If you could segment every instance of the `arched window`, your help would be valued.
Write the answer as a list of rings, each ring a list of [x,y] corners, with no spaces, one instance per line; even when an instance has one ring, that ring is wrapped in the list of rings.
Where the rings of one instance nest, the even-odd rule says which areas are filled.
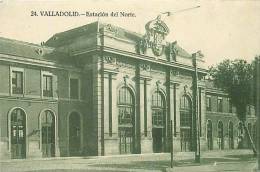
[[[41,116],[41,120],[42,124],[54,124],[54,116],[52,112],[48,110],[46,110]]]
[[[185,96],[182,97],[180,103],[180,125],[183,127],[191,127],[192,116],[191,113],[192,108],[191,107],[191,102],[189,97],[185,95]]]
[[[192,120],[192,107],[190,98],[186,95],[185,95],[181,97],[180,104],[180,127],[181,145],[181,151],[190,151],[192,150],[191,143],[191,136],[192,128],[191,130]]]
[[[224,134],[223,125],[222,121],[219,121],[218,124],[218,136],[217,140],[218,138],[218,143],[219,149],[224,149]]]
[[[164,126],[165,114],[164,116],[165,112],[165,107],[164,98],[161,92],[157,91],[155,91],[152,96],[152,123],[154,127],[158,127],[163,128]]]
[[[120,140],[119,147],[120,154],[126,154],[133,153],[133,143],[134,123],[134,117],[135,119],[134,111],[135,113],[134,104],[134,98],[133,94],[129,88],[125,86],[124,86],[120,88],[118,92],[118,103],[117,101],[118,107],[118,124],[119,136]]]
[[[207,138],[208,150],[213,150],[213,137],[212,124],[211,120],[208,120],[207,125]]]
[[[134,109],[134,105],[133,96],[129,88],[124,86],[119,90],[118,103],[119,112],[119,116],[118,121],[119,119],[119,125],[131,125],[132,127]]]
[[[165,137],[165,99],[162,93],[158,90],[156,90],[152,95],[152,122],[153,130],[152,128],[153,146],[153,152],[157,153],[159,152],[163,152],[165,147],[164,146],[163,138]]]
[[[51,157],[55,156],[55,118],[53,112],[49,111],[51,110],[45,110],[41,115],[41,134],[42,152],[42,156],[45,157]]]
[[[26,158],[26,117],[25,113],[22,109],[16,108],[11,113],[11,158],[16,159]]]

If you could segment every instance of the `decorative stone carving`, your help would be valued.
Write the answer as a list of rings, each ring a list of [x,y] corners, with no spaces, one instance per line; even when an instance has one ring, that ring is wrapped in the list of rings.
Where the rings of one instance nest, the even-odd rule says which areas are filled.
[[[181,73],[177,70],[171,70],[170,73],[174,76],[179,76],[180,74]]]
[[[186,84],[184,87],[184,94],[187,94],[187,90],[188,86]]]
[[[150,65],[149,64],[141,63],[143,64],[139,64],[140,70],[146,71],[150,71]]]
[[[130,76],[126,75],[122,78],[124,78],[124,84],[127,85],[129,77]]]
[[[161,85],[161,81],[158,80],[156,83],[156,86],[158,90],[160,89]]]
[[[140,40],[137,48],[139,49],[137,50],[139,54],[146,54],[148,46],[148,44],[147,39],[144,38]]]
[[[203,75],[198,75],[198,80],[199,80],[202,81],[200,80],[205,80],[205,76]]]
[[[42,48],[38,48],[36,51],[37,54],[42,55],[43,53],[43,49]]]
[[[166,55],[170,61],[171,60],[176,61],[176,58],[179,53],[179,49],[177,47],[177,41],[167,44],[166,51],[165,49]]]
[[[117,58],[116,60],[116,64],[118,67],[122,67],[135,69],[135,66],[128,63],[127,60],[125,60]]]
[[[105,30],[115,33],[119,32],[118,31],[117,28],[111,25],[112,24],[108,24],[104,27],[105,29]]]
[[[177,46],[177,41],[176,41],[172,43],[170,43],[169,47],[170,45],[170,53],[169,51],[170,55],[170,58],[175,61],[176,61],[176,57],[178,54],[178,50],[176,46]]]
[[[109,64],[116,63],[116,58],[115,58],[111,56],[104,56],[104,62]]]
[[[201,51],[200,49],[199,51],[197,51],[196,55],[197,53],[197,57],[202,58],[204,57],[204,55]]]
[[[157,56],[161,56],[165,50],[165,45],[166,45],[165,41],[165,37],[169,34],[169,29],[167,25],[162,21],[160,15],[154,20],[150,21],[145,25],[146,33],[142,40],[138,43],[139,48],[138,46],[139,53],[145,53],[147,48],[152,48],[153,53]]]

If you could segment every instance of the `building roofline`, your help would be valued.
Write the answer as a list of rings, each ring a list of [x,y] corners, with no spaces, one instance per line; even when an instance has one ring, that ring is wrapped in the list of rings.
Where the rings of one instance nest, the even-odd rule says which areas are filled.
[[[42,48],[50,49],[51,50],[55,49],[55,48],[43,45],[35,44],[37,43],[32,43],[24,41],[13,39],[4,37],[0,37],[0,40],[12,42],[19,44],[30,46]]]

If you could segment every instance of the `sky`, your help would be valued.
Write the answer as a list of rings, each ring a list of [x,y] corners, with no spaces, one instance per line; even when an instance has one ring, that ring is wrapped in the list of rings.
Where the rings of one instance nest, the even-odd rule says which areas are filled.
[[[52,35],[99,20],[102,22],[110,23],[138,33],[145,34],[145,29],[144,27],[147,22],[156,18],[158,14],[168,11],[172,12],[192,7],[201,6],[198,8],[178,13],[174,13],[170,16],[162,16],[162,18],[169,28],[171,33],[165,39],[170,42],[177,41],[180,46],[190,53],[201,50],[205,57],[205,61],[208,66],[215,65],[223,60],[227,58],[231,59],[240,58],[246,59],[250,62],[256,55],[260,55],[260,0],[188,0],[123,0],[48,0],[0,0],[0,37],[4,37],[38,44],[49,39]],[[41,11],[78,11],[79,13],[92,12],[123,12],[134,13],[136,17],[98,17],[88,17],[84,16],[76,17],[31,16],[31,11],[35,11],[38,13]]]

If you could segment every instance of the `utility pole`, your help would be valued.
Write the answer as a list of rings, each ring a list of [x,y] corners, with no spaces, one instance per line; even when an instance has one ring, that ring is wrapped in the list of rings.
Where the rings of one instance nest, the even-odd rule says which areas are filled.
[[[196,114],[195,112],[196,120],[196,147],[195,158],[195,162],[200,162],[200,136],[199,125],[198,108],[197,109],[198,105],[197,94],[198,89],[197,82],[197,71],[196,56],[196,52],[195,55],[195,59],[194,63],[195,71],[196,94],[195,93],[196,97]],[[196,7],[187,8],[171,12],[170,11],[164,12],[162,12],[156,17],[161,19],[162,14],[163,15],[170,16],[174,14],[183,12],[191,10],[198,8],[200,8],[200,6],[194,6]],[[172,123],[172,119],[170,122],[170,137],[171,147],[170,145],[171,151],[171,168],[173,168],[173,140]]]
[[[173,133],[172,120],[170,122],[170,137],[171,147],[170,145],[171,151],[171,168],[173,168]]]
[[[256,109],[257,125],[257,152],[258,162],[258,166],[257,168],[259,172],[260,170],[260,56],[259,56],[255,58],[255,84],[256,88],[255,86],[256,92]]]
[[[193,60],[194,71],[193,86],[194,106],[193,105],[194,110],[193,108],[194,125],[196,125],[191,129],[195,129],[195,143],[195,161],[196,163],[200,163],[200,125],[198,109],[198,80],[197,63],[197,53],[193,53],[195,54],[192,54]]]

